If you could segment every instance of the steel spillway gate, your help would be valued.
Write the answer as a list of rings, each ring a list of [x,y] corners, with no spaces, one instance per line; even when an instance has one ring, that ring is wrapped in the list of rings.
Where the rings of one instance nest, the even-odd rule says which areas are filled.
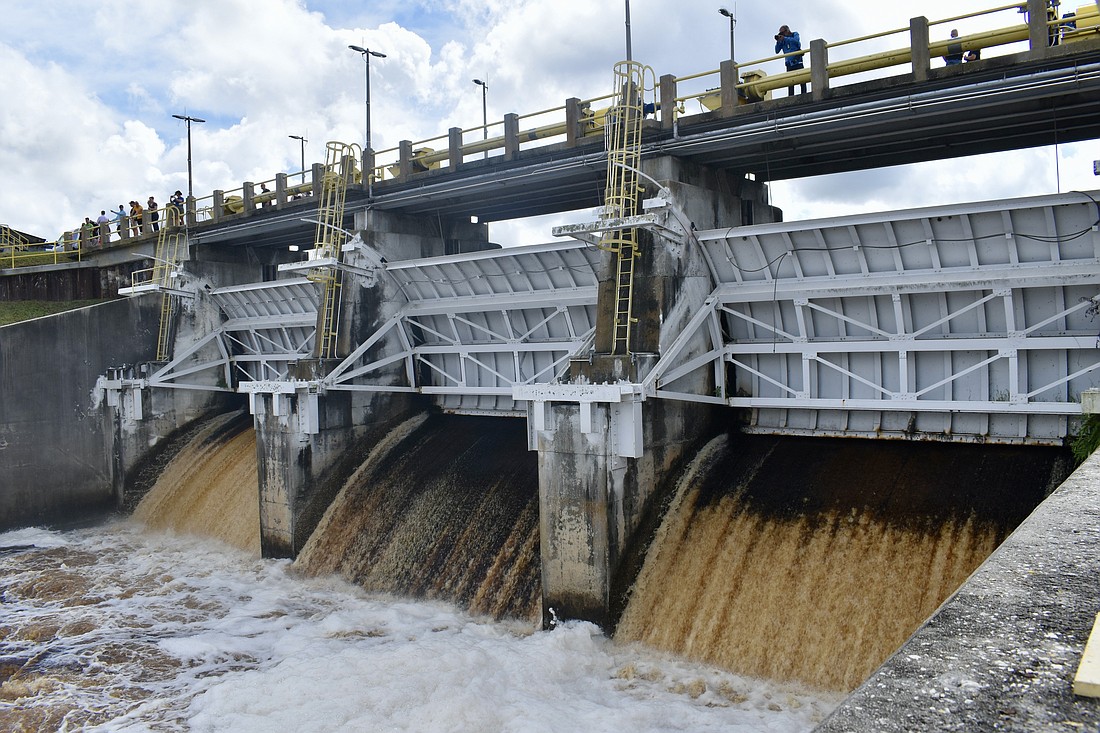
[[[1081,392],[1097,385],[1099,364],[1097,301],[1100,296],[1100,206],[1089,194],[1078,194],[969,205],[801,223],[804,229],[781,224],[699,232],[718,285],[688,330],[707,334],[712,349],[703,357],[682,364],[674,349],[665,353],[647,381],[647,391],[655,396],[713,402],[751,409],[749,431],[786,434],[851,435],[985,441],[1060,443],[1069,432],[1068,419],[1081,414]],[[697,368],[712,368],[717,389],[713,397],[678,393],[675,380]]]
[[[1100,212],[1089,194],[1065,195],[695,232],[667,221],[654,231],[700,248],[714,285],[709,297],[677,334],[663,334],[660,358],[639,384],[591,385],[590,400],[619,404],[627,393],[641,399],[676,399],[746,409],[751,432],[1055,444],[1074,432],[1084,391],[1099,387]],[[329,390],[411,392],[431,395],[442,410],[465,413],[523,415],[528,400],[558,401],[556,383],[563,378],[570,358],[584,357],[593,349],[600,251],[593,243],[569,242],[386,263],[377,255],[364,267],[370,249],[357,239],[345,247],[357,286],[389,288],[382,303],[391,313],[326,374],[310,381],[294,380],[293,362],[314,359],[321,286],[304,278],[216,289],[210,293],[225,318],[218,328],[178,348],[174,360],[135,380],[109,379],[106,388],[149,387],[223,390],[313,399]],[[631,219],[639,227],[657,226],[660,217],[652,211]],[[708,371],[713,392],[681,386],[700,384],[699,369]]]

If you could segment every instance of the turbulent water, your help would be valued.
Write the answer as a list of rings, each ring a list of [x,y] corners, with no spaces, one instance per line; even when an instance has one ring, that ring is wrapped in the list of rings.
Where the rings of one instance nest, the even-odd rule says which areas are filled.
[[[259,559],[255,437],[246,420],[215,418],[169,463],[130,520],[65,532],[31,529],[0,535],[0,730],[207,731],[779,731],[808,731],[910,634],[1034,506],[1057,473],[1052,460],[1035,452],[842,440],[723,437],[711,442],[686,468],[650,548],[613,642],[589,624],[567,622],[551,632],[539,631],[537,466],[515,421],[437,416],[409,421],[380,443],[344,487],[295,563]]]
[[[635,646],[612,643],[590,624],[572,623],[551,632],[533,631],[530,624],[481,621],[440,603],[415,602],[374,595],[334,578],[302,578],[284,561],[263,560],[210,539],[152,532],[131,521],[68,532],[25,530],[0,535],[0,662],[0,731],[273,731],[532,731],[804,731],[813,727],[838,700],[782,685],[753,680]]]
[[[409,420],[377,447],[339,494],[295,562],[295,566],[310,575],[337,574],[367,590],[451,602],[472,613],[500,618],[541,619],[537,460],[528,449],[522,422],[508,419],[436,416]]]
[[[134,516],[149,527],[218,538],[258,556],[260,552],[258,482],[255,433],[249,421],[241,421],[237,413],[227,413],[207,421],[175,457],[134,510]]]
[[[825,689],[852,690],[909,637],[1037,504],[1052,477],[1052,454],[1041,450],[815,439],[742,439],[731,446],[724,437],[714,440],[692,463],[654,541],[615,636],[622,640],[639,641],[745,674],[777,680],[798,680]]]

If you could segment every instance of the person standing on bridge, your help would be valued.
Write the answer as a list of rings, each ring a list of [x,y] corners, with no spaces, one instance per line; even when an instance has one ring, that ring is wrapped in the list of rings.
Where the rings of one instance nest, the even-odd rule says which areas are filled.
[[[794,52],[801,51],[801,47],[799,33],[791,30],[788,25],[782,25],[775,37],[775,53],[790,54],[785,56],[785,67],[788,72],[802,70],[804,66],[804,54]],[[806,82],[801,82],[801,93],[805,94],[807,90]],[[788,88],[788,95],[793,96],[795,87],[791,84]]]
[[[130,202],[130,218],[132,235],[135,237],[141,236],[144,232],[143,207],[135,200]]]
[[[183,221],[184,207],[185,200],[180,190],[176,190],[169,199],[169,208],[173,210],[175,214],[174,219],[171,215],[166,225],[175,226],[182,225]]]
[[[963,48],[961,43],[955,42],[948,45],[948,54],[943,57],[946,65],[948,66],[961,64],[963,61]],[[959,35],[957,29],[951,29],[950,36],[952,40],[957,39]]]
[[[127,217],[126,212],[122,204],[120,204],[117,211],[113,211],[113,220],[116,226],[116,232],[121,240],[124,237],[123,232],[127,225]]]
[[[149,196],[146,208],[150,215],[151,227],[154,233],[158,232],[160,228],[159,221],[158,205],[153,196]]]
[[[105,248],[108,244],[110,235],[109,218],[106,214],[106,210],[101,210],[101,213],[96,221],[97,227],[99,234],[99,248]]]

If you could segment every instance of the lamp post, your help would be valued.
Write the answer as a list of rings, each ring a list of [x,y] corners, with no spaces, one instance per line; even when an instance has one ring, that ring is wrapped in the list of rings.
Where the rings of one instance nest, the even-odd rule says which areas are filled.
[[[487,85],[487,81],[479,79],[473,79],[473,83],[482,87],[483,114],[483,140],[487,140],[487,108],[486,103]],[[487,148],[484,152],[484,157],[487,161],[488,156],[488,152]]]
[[[734,5],[734,10],[733,12],[723,7],[719,9],[720,14],[728,18],[730,22],[730,59],[736,67],[735,52],[735,41],[736,11],[736,5]]]
[[[187,126],[187,143],[188,147],[187,160],[188,182],[188,197],[189,201],[188,206],[190,206],[190,202],[193,198],[192,165],[191,123],[206,123],[204,119],[183,115],[173,114],[171,117],[185,121]]]
[[[632,61],[631,38],[630,17],[630,4],[629,0],[625,0],[625,18],[626,40],[626,61]]]
[[[373,153],[371,145],[370,106],[370,57],[385,58],[386,54],[355,45],[348,45],[349,49],[361,54],[365,62],[365,143],[363,152],[365,161],[363,174],[367,181],[369,199],[371,195],[372,179],[371,171],[367,169],[367,160],[373,166]]]
[[[300,141],[301,147],[301,167],[303,183],[305,182],[305,175],[304,154],[305,144],[309,141],[304,136],[294,135],[289,135],[289,139],[294,139]]]

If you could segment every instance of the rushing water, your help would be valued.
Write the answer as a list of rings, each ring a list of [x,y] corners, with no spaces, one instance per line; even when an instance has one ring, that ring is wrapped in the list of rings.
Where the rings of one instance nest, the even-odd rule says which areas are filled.
[[[799,680],[824,689],[853,690],[916,630],[1039,502],[1045,489],[1064,474],[1058,453],[1030,448],[952,446],[821,439],[743,439],[732,444],[720,436],[694,458],[652,543],[615,637],[640,642],[745,674],[776,680]]]
[[[812,728],[839,700],[793,687],[750,679],[633,645],[613,643],[588,623],[568,623],[551,632],[534,631],[528,623],[503,623],[469,617],[447,605],[377,596],[335,578],[305,578],[293,572],[287,561],[264,560],[210,539],[152,531],[131,520],[64,533],[30,528],[0,536],[0,722],[3,731],[363,731],[803,731]]]

